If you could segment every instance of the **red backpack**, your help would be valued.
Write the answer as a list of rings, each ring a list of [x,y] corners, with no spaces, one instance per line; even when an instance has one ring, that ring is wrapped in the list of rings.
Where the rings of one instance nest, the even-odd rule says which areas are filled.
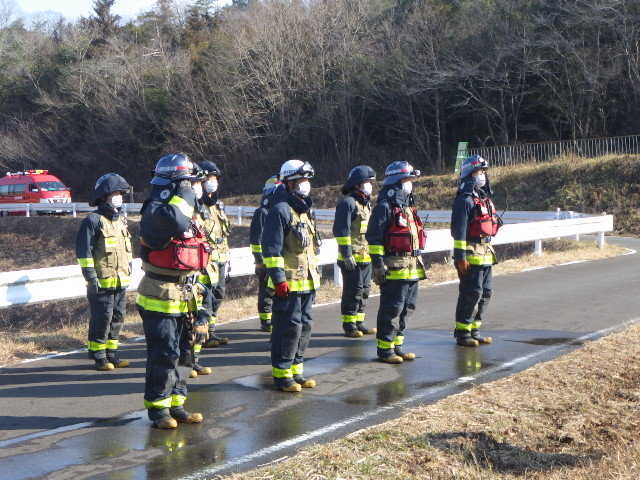
[[[488,198],[482,200],[475,196],[473,199],[476,206],[476,217],[471,222],[468,227],[468,235],[474,237],[492,237],[496,235],[501,225],[499,220],[495,212],[495,208],[492,201]]]

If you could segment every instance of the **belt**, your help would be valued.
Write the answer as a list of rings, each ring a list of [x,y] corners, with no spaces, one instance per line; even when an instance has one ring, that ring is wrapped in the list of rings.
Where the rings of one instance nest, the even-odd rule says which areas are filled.
[[[492,237],[468,237],[468,242],[475,243],[483,244],[490,243]]]
[[[180,284],[182,279],[186,278],[184,277],[176,276],[159,274],[151,272],[145,272],[145,274],[148,278],[164,282],[171,283]]]
[[[386,252],[385,255],[386,256],[405,257],[415,257],[414,252]]]

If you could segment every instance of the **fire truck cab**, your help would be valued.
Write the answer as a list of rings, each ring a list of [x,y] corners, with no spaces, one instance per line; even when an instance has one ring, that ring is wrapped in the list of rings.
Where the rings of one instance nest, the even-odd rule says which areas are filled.
[[[49,174],[48,170],[29,170],[22,172],[8,172],[4,177],[0,178],[0,211],[1,209],[1,204],[14,203],[71,203],[71,199],[70,190],[55,176]],[[5,215],[8,213],[4,210],[1,214]]]

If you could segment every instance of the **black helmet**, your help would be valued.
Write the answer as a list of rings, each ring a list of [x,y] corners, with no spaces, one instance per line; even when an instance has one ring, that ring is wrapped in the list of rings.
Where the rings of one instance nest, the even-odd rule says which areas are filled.
[[[187,180],[192,181],[202,178],[202,170],[196,164],[192,162],[186,154],[179,153],[177,154],[167,154],[160,158],[156,165],[154,172],[154,177],[150,183],[154,185],[165,185],[182,180]]]
[[[126,193],[131,189],[130,185],[126,182],[124,178],[117,174],[113,173],[109,173],[100,177],[97,181],[89,201],[89,205],[93,207],[97,206],[103,197],[119,191]]]
[[[343,195],[347,195],[352,188],[368,180],[375,180],[376,174],[374,170],[368,166],[363,165],[355,167],[351,170],[347,179],[341,190]]]
[[[201,163],[201,166],[205,176],[209,176],[216,175],[214,176],[219,177],[221,176],[221,172],[220,170],[214,162],[208,160]]]

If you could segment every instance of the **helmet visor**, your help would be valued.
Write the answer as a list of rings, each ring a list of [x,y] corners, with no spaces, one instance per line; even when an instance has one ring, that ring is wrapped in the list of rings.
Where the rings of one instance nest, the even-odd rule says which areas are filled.
[[[306,162],[304,162],[304,164],[297,170],[293,176],[295,178],[311,178],[314,176],[315,172],[313,168],[310,163]]]

